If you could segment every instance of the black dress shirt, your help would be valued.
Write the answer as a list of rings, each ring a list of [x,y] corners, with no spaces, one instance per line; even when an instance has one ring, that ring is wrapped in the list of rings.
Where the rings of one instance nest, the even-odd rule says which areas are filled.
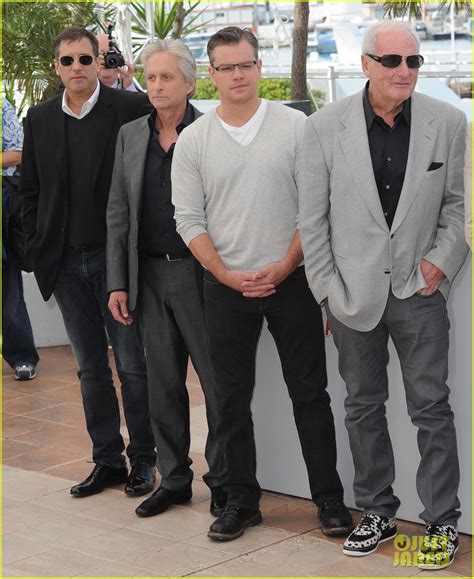
[[[390,127],[383,119],[375,114],[369,101],[368,94],[369,83],[366,84],[363,101],[368,133],[369,144],[374,174],[383,211],[389,228],[391,227],[398,204],[405,176],[409,148],[411,115],[411,97],[403,103],[403,109],[396,115],[394,126]]]
[[[175,145],[173,143],[168,151],[164,151],[159,142],[159,132],[156,128],[156,121],[157,113],[155,109],[149,117],[150,137],[147,154],[146,165],[144,176],[139,228],[138,248],[140,252],[150,256],[166,253],[176,253],[185,252],[187,248],[182,239],[176,231],[176,223],[174,219],[174,207],[171,201],[171,165]],[[183,118],[176,128],[179,136],[183,129],[194,121],[196,117],[196,109],[188,102],[185,114]]]

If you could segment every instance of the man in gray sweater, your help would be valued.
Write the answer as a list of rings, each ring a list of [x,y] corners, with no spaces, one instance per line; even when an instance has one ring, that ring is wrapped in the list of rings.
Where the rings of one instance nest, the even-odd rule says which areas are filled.
[[[256,349],[264,317],[276,342],[293,407],[296,424],[308,473],[312,497],[318,508],[323,531],[328,534],[347,534],[352,528],[352,518],[343,502],[343,490],[336,468],[336,448],[333,418],[328,394],[321,310],[311,295],[305,276],[298,224],[298,186],[300,178],[300,158],[305,119],[303,114],[287,107],[257,98],[257,87],[261,72],[257,40],[250,31],[228,26],[211,37],[208,45],[209,73],[220,94],[221,102],[217,109],[200,118],[182,132],[175,149],[172,171],[173,197],[177,230],[196,257],[206,269],[204,280],[205,310],[212,364],[217,384],[218,419],[217,435],[224,454],[228,475],[223,488],[228,494],[226,510],[211,526],[208,535],[213,540],[228,541],[241,536],[246,528],[262,522],[259,504],[261,492],[256,477],[255,445],[250,405],[254,387]]]

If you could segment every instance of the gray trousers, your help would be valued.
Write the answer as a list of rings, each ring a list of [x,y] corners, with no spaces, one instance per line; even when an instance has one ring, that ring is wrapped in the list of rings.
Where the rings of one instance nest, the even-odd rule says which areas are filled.
[[[342,324],[327,310],[329,323],[339,355],[339,371],[346,384],[347,396],[345,401],[347,429],[355,468],[354,489],[356,504],[367,512],[387,516],[395,516],[400,501],[393,493],[392,486],[395,476],[394,457],[387,426],[385,403],[388,397],[388,379],[387,374],[388,354],[387,343],[390,335],[396,348],[401,366],[408,412],[412,422],[418,429],[417,440],[421,458],[417,474],[417,491],[425,509],[419,516],[427,523],[439,524],[444,523],[455,524],[460,515],[457,494],[459,483],[459,469],[454,418],[448,399],[450,390],[446,384],[448,372],[449,322],[444,298],[439,291],[429,298],[416,295],[401,301],[390,292],[382,318],[376,327],[368,332],[356,331]]]
[[[197,264],[192,256],[175,262],[141,256],[139,271],[139,294],[137,308],[140,316],[147,363],[150,415],[157,451],[157,467],[161,475],[161,485],[167,489],[182,490],[190,487],[193,477],[189,455],[190,441],[190,424],[189,399],[186,384],[188,361],[189,356],[199,376],[205,397],[207,419],[209,430],[205,451],[209,472],[202,477],[209,487],[219,486],[224,476],[224,460],[215,436],[216,414],[215,389],[209,354],[202,299],[198,289]]]

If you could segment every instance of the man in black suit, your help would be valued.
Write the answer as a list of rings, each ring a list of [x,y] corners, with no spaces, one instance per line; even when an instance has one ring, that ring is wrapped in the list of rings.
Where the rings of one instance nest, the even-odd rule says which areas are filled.
[[[60,308],[77,362],[87,428],[93,444],[94,469],[89,477],[71,489],[72,496],[83,497],[98,493],[108,486],[125,483],[125,494],[136,496],[150,492],[154,485],[155,446],[149,416],[145,357],[138,325],[124,326],[115,321],[108,310],[105,273],[106,209],[113,166],[117,133],[122,125],[147,113],[150,109],[146,95],[117,91],[99,83],[98,44],[94,35],[82,28],[71,27],[65,29],[55,40],[55,69],[65,88],[61,95],[29,109],[26,121],[20,192],[23,226],[27,235],[27,254],[32,261],[37,282],[45,301],[53,294]],[[119,407],[108,358],[108,336],[111,341],[121,388],[124,412],[130,439],[127,452],[132,468],[129,476],[123,452],[125,447],[120,431]]]

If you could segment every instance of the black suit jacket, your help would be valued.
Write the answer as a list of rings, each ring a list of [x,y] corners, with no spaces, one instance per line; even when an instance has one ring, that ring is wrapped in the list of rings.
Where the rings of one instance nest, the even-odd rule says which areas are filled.
[[[33,266],[38,285],[45,300],[49,299],[53,291],[63,251],[68,214],[68,186],[69,182],[66,135],[66,116],[62,109],[62,94],[50,100],[30,108],[26,118],[19,197],[21,205],[22,225],[26,235],[26,253]],[[113,89],[101,84],[98,101],[95,106],[100,114],[94,132],[90,136],[90,145],[94,152],[95,163],[93,171],[94,194],[98,201],[98,209],[103,215],[104,220],[114,161],[117,134],[122,125],[150,112],[152,108],[146,95]]]

